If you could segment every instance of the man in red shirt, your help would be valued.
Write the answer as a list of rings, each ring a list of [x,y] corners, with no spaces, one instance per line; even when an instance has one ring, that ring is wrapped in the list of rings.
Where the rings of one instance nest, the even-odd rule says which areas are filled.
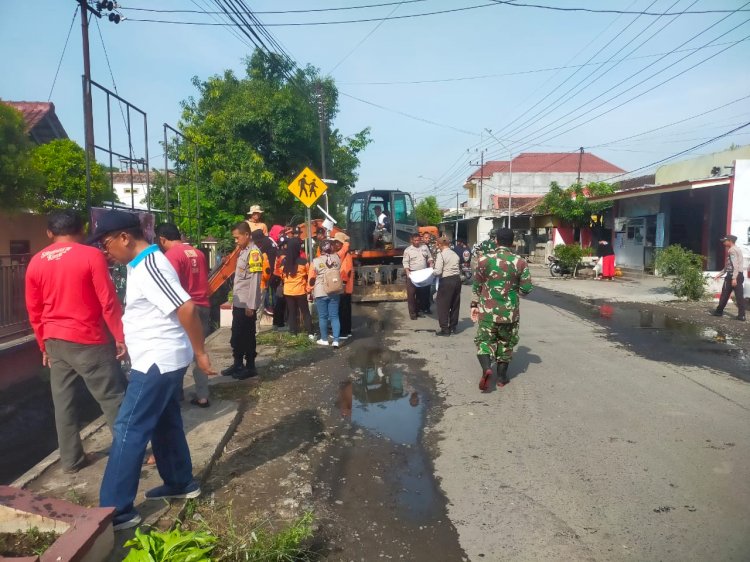
[[[181,235],[176,225],[169,223],[164,223],[157,226],[155,231],[158,245],[176,271],[181,285],[190,296],[194,303],[200,319],[203,329],[204,338],[208,336],[210,331],[210,306],[208,294],[208,269],[206,260],[203,252],[182,241]],[[197,365],[193,363],[193,375],[195,383],[196,395],[190,402],[196,406],[207,408],[210,404],[209,400],[208,377]]]
[[[75,406],[75,381],[80,376],[100,406],[110,427],[113,427],[125,390],[125,380],[118,363],[126,354],[122,321],[122,309],[109,273],[107,261],[100,251],[80,243],[83,237],[83,221],[72,209],[54,212],[49,216],[47,234],[53,243],[34,256],[28,265],[26,277],[26,304],[31,324],[41,351],[43,365],[49,366],[56,425],[62,468],[67,473],[75,473],[92,460],[84,453]]]

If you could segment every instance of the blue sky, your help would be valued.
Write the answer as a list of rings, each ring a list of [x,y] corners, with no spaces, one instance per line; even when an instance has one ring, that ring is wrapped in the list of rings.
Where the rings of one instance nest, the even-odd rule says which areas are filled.
[[[400,188],[422,195],[434,192],[447,207],[469,173],[478,148],[486,148],[489,159],[502,159],[507,152],[484,130],[489,128],[511,151],[566,152],[582,146],[628,171],[668,156],[750,121],[750,98],[682,124],[636,138],[610,143],[711,109],[750,94],[750,41],[729,45],[750,35],[750,11],[737,13],[720,22],[727,13],[661,17],[563,12],[497,5],[446,14],[386,21],[322,26],[281,26],[268,28],[300,64],[310,63],[335,77],[341,92],[387,108],[390,112],[342,95],[336,127],[347,135],[370,125],[374,142],[363,155],[358,189]],[[181,101],[194,93],[191,77],[204,78],[230,68],[241,74],[248,48],[225,28],[138,22],[135,18],[204,22],[215,22],[206,14],[146,13],[128,8],[196,9],[196,4],[216,9],[210,0],[122,1],[122,13],[131,19],[116,25],[102,19],[100,27],[120,94],[148,113],[151,166],[163,167],[160,145],[162,123],[177,124]],[[2,0],[0,7],[0,99],[46,101],[76,4],[75,0]],[[83,142],[81,87],[81,31],[76,20],[52,97],[63,125],[74,140]],[[488,3],[481,0],[427,0],[394,6],[316,13],[258,15],[266,25],[400,16]],[[685,11],[694,0],[539,0],[539,4],[628,10]],[[292,0],[283,2],[266,0],[247,3],[255,12],[375,4],[385,0]],[[93,79],[108,87],[113,86],[95,23],[90,33]],[[736,144],[750,144],[750,127],[696,151],[708,152]],[[698,0],[690,9],[736,9],[744,4],[738,0]],[[106,140],[104,98],[95,98],[97,144]],[[125,152],[119,109],[113,107],[115,147]],[[729,46],[728,50],[661,86],[657,84]],[[571,131],[574,126],[642,92],[642,96]],[[694,49],[714,40],[719,46],[679,52],[658,59],[700,33],[681,49]],[[552,71],[542,69],[602,62],[610,63]],[[143,130],[133,114],[132,131],[140,138]],[[141,155],[144,142],[137,140],[133,149]]]

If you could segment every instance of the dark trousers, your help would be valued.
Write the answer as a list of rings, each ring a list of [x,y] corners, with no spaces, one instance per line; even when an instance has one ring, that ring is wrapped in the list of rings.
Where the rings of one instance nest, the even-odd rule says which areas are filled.
[[[256,323],[257,313],[251,317],[248,317],[244,308],[233,307],[232,314],[233,314],[232,323],[230,344],[232,348],[235,365],[241,365],[245,361],[248,366],[254,366],[256,350]]]
[[[431,308],[432,289],[432,285],[424,287],[417,287],[416,295],[417,297],[418,308],[420,312],[429,312]]]
[[[172,372],[162,373],[154,364],[147,373],[131,370],[129,383],[113,429],[113,440],[100,489],[100,506],[116,508],[114,522],[118,523],[127,520],[135,514],[134,505],[147,444],[151,441],[159,475],[167,486],[175,490],[183,490],[193,482],[191,457],[183,426],[180,408],[180,399],[186,367]]]
[[[307,334],[313,334],[312,323],[307,297],[306,295],[292,296],[287,294],[286,298],[286,303],[288,310],[288,314],[289,332],[296,335],[299,331],[299,316],[301,315],[304,329]]]
[[[286,314],[287,310],[286,301],[286,297],[282,295],[277,295],[275,299],[274,308],[273,322],[273,326],[278,327],[285,327]]]
[[[728,274],[726,275],[718,307],[717,308],[717,312],[723,312],[725,307],[729,300],[733,291],[738,311],[738,317],[743,319],[746,315],[744,293],[744,277],[743,273],[739,273],[737,279],[737,283],[736,287],[732,287],[732,275]]]
[[[440,279],[436,299],[438,319],[441,330],[444,331],[455,330],[457,326],[459,318],[460,300],[462,285],[460,275],[455,275]]]
[[[340,298],[339,308],[340,332],[342,336],[347,336],[351,335],[352,327],[352,294],[343,293]]]
[[[416,317],[419,312],[425,312],[430,310],[430,286],[422,287],[418,287],[412,283],[408,277],[406,281],[407,295],[407,299],[410,317]]]

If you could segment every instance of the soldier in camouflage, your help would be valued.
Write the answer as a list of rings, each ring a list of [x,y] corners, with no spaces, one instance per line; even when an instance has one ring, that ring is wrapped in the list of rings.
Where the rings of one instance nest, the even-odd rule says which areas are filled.
[[[471,318],[478,326],[475,342],[482,373],[479,386],[481,391],[487,391],[492,373],[492,362],[497,362],[498,386],[503,388],[509,381],[507,374],[513,351],[519,340],[519,292],[524,295],[530,293],[533,288],[529,269],[527,263],[510,249],[513,243],[513,233],[511,229],[503,228],[496,231],[496,248],[481,255],[478,261],[473,284],[473,297],[471,305]]]
[[[489,238],[478,245],[476,249],[477,258],[488,253],[497,249],[497,245],[496,238],[498,229],[492,228],[489,233]]]

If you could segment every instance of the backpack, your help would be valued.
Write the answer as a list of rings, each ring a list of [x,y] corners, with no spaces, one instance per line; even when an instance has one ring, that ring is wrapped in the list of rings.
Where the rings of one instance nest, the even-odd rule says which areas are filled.
[[[340,272],[340,268],[336,267],[326,267],[323,273],[323,288],[327,295],[330,295],[342,293],[344,289],[344,284]]]

